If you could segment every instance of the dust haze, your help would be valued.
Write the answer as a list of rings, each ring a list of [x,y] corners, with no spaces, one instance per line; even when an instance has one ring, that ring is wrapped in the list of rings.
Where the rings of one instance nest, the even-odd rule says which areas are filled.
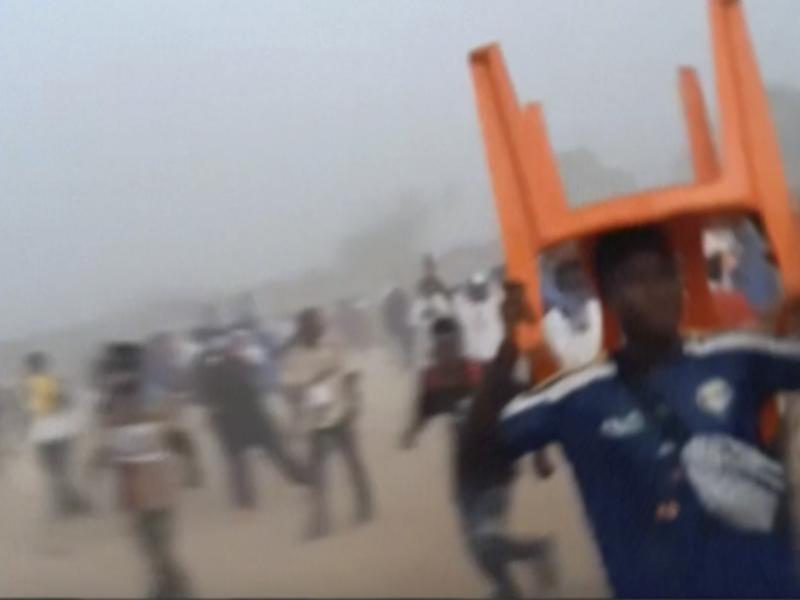
[[[469,49],[494,40],[501,42],[520,97],[544,100],[549,125],[574,202],[689,176],[675,83],[678,64],[697,65],[710,96],[710,60],[704,3],[693,0],[508,2],[500,6],[458,1],[386,3],[348,2],[32,2],[5,0],[0,3],[0,196],[4,210],[0,257],[5,283],[0,306],[0,338],[11,339],[71,326],[146,304],[215,296],[321,270],[341,269],[349,238],[417,215],[403,215],[408,206],[425,213],[426,226],[403,253],[410,262],[421,249],[442,253],[464,244],[493,244],[496,229],[466,59]],[[793,59],[800,49],[794,26],[796,5],[790,0],[746,4],[765,79],[772,86],[790,173],[799,156],[797,110],[800,81]],[[398,249],[374,240],[372,283],[385,278],[377,267]]]
[[[689,178],[690,170],[676,82],[680,64],[697,67],[713,118],[715,105],[706,3],[698,0],[435,0],[374,1],[364,0],[48,0],[0,0],[0,272],[0,380],[15,380],[22,354],[41,347],[71,381],[85,381],[88,359],[101,340],[142,337],[164,328],[185,330],[195,326],[209,303],[226,310],[242,293],[251,292],[262,314],[282,318],[307,305],[355,297],[375,298],[392,283],[408,285],[419,276],[420,256],[432,251],[449,283],[501,261],[497,227],[467,60],[470,49],[499,41],[520,98],[542,101],[568,194],[573,204]],[[185,500],[180,545],[204,595],[471,595],[483,586],[463,550],[446,487],[446,439],[440,430],[412,458],[398,455],[395,439],[413,384],[378,352],[366,353],[368,403],[364,441],[378,489],[379,520],[373,527],[344,533],[313,548],[296,543],[304,497],[284,484],[273,469],[257,474],[267,509],[242,518],[226,507],[222,463],[199,416],[192,416],[211,475],[208,485]],[[0,558],[14,575],[0,591],[12,595],[130,596],[140,589],[141,574],[110,508],[88,525],[63,529],[69,556],[42,558],[24,544],[40,536],[42,485],[33,459],[24,459],[8,475],[15,483],[0,490],[5,512]],[[800,189],[800,84],[797,0],[748,0],[745,6],[792,187]],[[608,591],[565,466],[551,482],[520,485],[525,507],[514,511],[515,528],[556,535],[566,560],[564,595],[584,598]],[[430,483],[431,496],[414,492],[420,481]],[[220,545],[236,559],[219,560]]]

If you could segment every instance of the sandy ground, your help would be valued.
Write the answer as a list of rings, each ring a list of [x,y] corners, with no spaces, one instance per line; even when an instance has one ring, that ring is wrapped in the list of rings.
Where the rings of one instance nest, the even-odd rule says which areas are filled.
[[[207,477],[203,489],[182,492],[178,516],[177,549],[199,597],[271,596],[276,597],[484,597],[489,588],[472,566],[462,547],[455,514],[448,500],[447,430],[444,422],[435,423],[423,433],[416,448],[404,453],[397,448],[398,435],[408,412],[409,379],[378,351],[365,357],[367,402],[360,426],[362,442],[377,501],[377,517],[370,525],[352,527],[350,491],[345,471],[334,460],[329,475],[334,485],[333,497],[334,533],[330,538],[312,543],[300,541],[308,510],[304,491],[285,482],[271,464],[254,455],[252,464],[258,483],[260,506],[256,511],[236,512],[229,507],[217,448],[198,410],[188,415],[200,441]],[[124,516],[111,509],[108,486],[92,485],[92,498],[99,507],[92,516],[54,524],[46,516],[44,489],[33,455],[28,451],[4,461],[0,468],[0,596],[142,597],[146,588],[145,572]],[[560,558],[562,583],[559,595],[575,597],[606,595],[607,587],[572,484],[569,468],[560,461],[557,475],[547,482],[539,482],[527,467],[515,488],[511,530],[518,534],[555,535]],[[530,573],[520,567],[519,580],[533,593]]]

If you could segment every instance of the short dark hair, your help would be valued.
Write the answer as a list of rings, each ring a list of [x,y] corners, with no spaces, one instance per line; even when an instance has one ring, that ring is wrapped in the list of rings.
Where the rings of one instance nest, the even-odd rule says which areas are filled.
[[[48,364],[47,356],[42,352],[36,351],[30,353],[26,356],[25,363],[27,367],[30,371],[38,372],[47,368],[47,362]]]
[[[141,344],[130,342],[113,342],[106,345],[102,362],[104,374],[138,373],[143,366],[144,350]]]
[[[460,332],[460,327],[455,319],[448,317],[439,317],[431,324],[431,334],[433,337],[437,337],[454,334]]]
[[[672,249],[662,229],[654,225],[647,225],[616,230],[603,234],[598,238],[594,248],[593,263],[594,273],[601,293],[606,293],[611,276],[619,265],[632,254],[640,252],[655,252],[667,258],[672,259],[673,255]]]
[[[312,306],[307,306],[299,311],[296,315],[295,322],[301,323],[311,318],[318,317],[320,313],[319,308]]]

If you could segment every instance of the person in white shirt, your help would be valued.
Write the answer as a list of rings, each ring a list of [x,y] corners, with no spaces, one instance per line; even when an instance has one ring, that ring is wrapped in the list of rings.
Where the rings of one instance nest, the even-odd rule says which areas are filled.
[[[502,302],[502,292],[490,283],[487,277],[482,274],[475,274],[469,281],[463,294],[459,294],[454,303],[456,315],[461,327],[464,338],[465,354],[470,360],[486,364],[493,360],[496,354],[503,337],[503,329],[500,311],[500,306]]]
[[[602,308],[598,299],[592,296],[586,277],[579,261],[575,258],[566,258],[557,263],[553,271],[554,285],[548,307],[543,320],[543,332],[547,345],[562,370],[572,370],[585,365],[595,359],[600,351],[602,340]]]
[[[717,287],[726,290],[734,289],[734,279],[741,253],[741,247],[731,227],[717,226],[704,231],[702,240],[704,256],[709,257],[717,255],[720,257],[720,272],[716,282]]]
[[[430,365],[432,361],[431,355],[433,346],[430,334],[432,325],[438,318],[454,316],[450,297],[436,277],[426,276],[420,283],[417,293],[412,303],[409,319],[409,324],[414,334],[414,356],[413,360],[415,369],[422,369]]]

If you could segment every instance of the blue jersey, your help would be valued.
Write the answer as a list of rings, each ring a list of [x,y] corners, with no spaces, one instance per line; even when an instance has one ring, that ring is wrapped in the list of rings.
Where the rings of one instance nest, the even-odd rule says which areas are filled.
[[[758,412],[761,402],[778,392],[800,389],[800,344],[752,334],[733,333],[698,341],[686,341],[680,354],[646,374],[634,392],[621,376],[617,360],[598,363],[567,375],[545,387],[515,398],[502,412],[501,437],[513,459],[554,442],[561,443],[570,462],[611,583],[617,596],[740,596],[755,597],[800,596],[793,570],[793,560],[786,530],[767,534],[743,533],[716,520],[703,510],[687,483],[675,483],[675,463],[665,459],[663,432],[642,413],[638,390],[655,390],[690,433],[724,433],[754,445],[758,443]],[[656,508],[669,484],[681,508],[676,519],[669,522],[655,520]]]

